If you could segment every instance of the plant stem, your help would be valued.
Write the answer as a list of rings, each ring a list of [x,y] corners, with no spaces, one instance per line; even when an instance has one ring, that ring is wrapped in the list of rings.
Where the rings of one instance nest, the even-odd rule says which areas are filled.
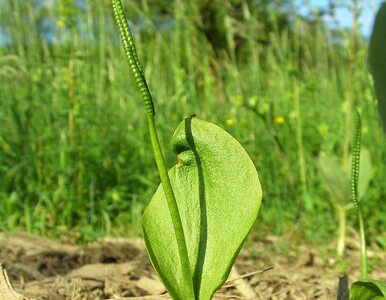
[[[364,222],[358,195],[358,187],[360,167],[361,138],[361,130],[362,126],[360,113],[357,110],[357,115],[355,127],[353,143],[352,166],[351,174],[352,188],[352,197],[354,205],[357,210],[360,234],[361,258],[361,280],[367,280],[368,275],[367,272],[367,265],[366,244],[365,235]]]
[[[301,191],[303,195],[307,194],[306,166],[305,162],[303,146],[302,120],[301,116],[300,97],[300,87],[299,80],[296,75],[293,80],[293,86],[294,90],[293,92],[295,105],[296,119],[296,139],[298,160]],[[298,18],[295,18],[294,43],[295,53],[296,71],[300,74],[300,63],[301,59],[300,56],[300,37],[299,32],[300,22]],[[312,204],[307,206],[313,205]]]
[[[190,266],[186,242],[181,219],[177,203],[171,184],[160,145],[157,134],[155,122],[155,113],[152,98],[141,66],[136,54],[135,45],[131,32],[127,23],[123,7],[121,0],[111,0],[115,21],[118,27],[127,61],[137,83],[147,111],[147,115],[150,138],[156,163],[160,177],[162,186],[167,200],[168,206],[172,221],[178,249],[182,271],[184,278],[184,282],[188,282],[192,281]]]
[[[299,82],[296,78],[294,81],[294,91],[295,109],[297,118],[296,119],[296,136],[297,152],[299,169],[300,183],[301,193],[302,191],[303,195],[307,194],[307,190],[306,167],[303,146],[302,122],[301,118],[300,103],[299,86]]]
[[[356,53],[357,53],[356,46],[357,40],[356,40],[358,28],[358,0],[352,0],[352,18],[353,26],[352,24],[350,47],[349,58],[348,81],[346,97],[345,101],[346,105],[345,112],[345,136],[343,145],[342,162],[342,166],[344,171],[348,170],[349,145],[350,141],[350,126],[354,97],[353,82],[355,73]]]
[[[360,233],[360,237],[361,257],[361,280],[367,280],[368,276],[367,267],[367,255],[366,246],[365,233],[363,217],[360,209],[358,209],[358,217]]]
[[[339,236],[337,249],[337,253],[339,257],[342,257],[343,254],[345,249],[346,229],[346,208],[341,206],[342,205],[337,204],[337,208],[339,221]]]

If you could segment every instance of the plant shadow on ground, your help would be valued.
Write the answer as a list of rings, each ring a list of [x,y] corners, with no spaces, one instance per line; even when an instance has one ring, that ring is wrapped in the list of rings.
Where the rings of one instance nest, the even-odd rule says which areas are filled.
[[[162,294],[163,288],[152,268],[140,239],[106,238],[101,241],[82,246],[64,244],[22,233],[8,236],[1,235],[2,246],[0,254],[0,261],[4,262],[10,278],[15,288],[26,296],[39,300],[82,299],[98,300],[125,297],[141,297]],[[241,252],[236,263],[236,267],[231,273],[230,279],[214,297],[220,299],[226,297],[238,297],[242,299],[332,299],[336,298],[339,275],[343,271],[334,254],[335,249],[334,245],[324,250],[302,244],[297,241],[272,236],[268,236],[258,241],[251,240]],[[358,276],[358,250],[353,242],[345,255],[344,268],[351,281]],[[377,263],[373,266],[371,275],[382,280],[386,280],[386,253],[372,248],[369,252],[369,257],[377,257]],[[252,273],[257,271],[262,271],[241,280],[231,281],[241,275]],[[285,252],[280,245],[288,245]]]

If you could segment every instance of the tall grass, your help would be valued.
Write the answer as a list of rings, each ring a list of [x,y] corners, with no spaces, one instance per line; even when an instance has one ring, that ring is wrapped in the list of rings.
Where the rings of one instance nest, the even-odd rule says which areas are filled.
[[[385,178],[386,160],[385,142],[379,127],[370,78],[366,66],[366,42],[355,32],[330,30],[317,17],[311,22],[295,15],[291,27],[281,29],[274,13],[268,16],[274,26],[268,33],[262,30],[262,21],[245,1],[242,5],[242,19],[236,19],[225,6],[221,16],[226,45],[217,50],[203,33],[199,2],[176,0],[171,4],[173,20],[165,20],[152,13],[151,2],[125,1],[141,59],[155,102],[161,142],[166,149],[174,129],[183,117],[194,113],[225,128],[244,145],[258,168],[264,192],[263,209],[257,226],[268,226],[277,234],[295,230],[311,238],[322,238],[336,229],[332,209],[314,160],[322,151],[340,158],[345,153],[347,129],[352,120],[348,118],[346,99],[350,95],[350,105],[361,109],[363,122],[363,145],[370,150],[374,173],[367,195],[365,217],[377,233],[386,230],[386,218],[376,211],[386,196]],[[5,0],[0,3],[1,22],[0,27],[7,39],[0,47],[0,230],[23,230],[49,236],[60,236],[69,232],[90,240],[100,234],[138,234],[141,210],[159,183],[148,140],[146,122],[139,96],[122,57],[118,36],[113,24],[109,1],[83,1],[81,6],[75,6],[75,1],[59,0],[52,2]],[[173,165],[176,157],[166,150],[168,165]],[[355,39],[355,57],[351,44]]]

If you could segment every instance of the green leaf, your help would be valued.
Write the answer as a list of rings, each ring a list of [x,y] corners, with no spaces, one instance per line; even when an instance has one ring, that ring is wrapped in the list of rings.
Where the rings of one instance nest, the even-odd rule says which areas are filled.
[[[185,234],[192,277],[191,282],[183,282],[180,259],[165,195],[161,184],[145,209],[143,219],[143,230],[146,246],[153,265],[165,286],[174,299],[198,299],[202,300],[210,299],[216,290],[225,282],[238,253],[257,216],[261,201],[262,194],[257,172],[249,156],[238,142],[222,129],[208,122],[195,118],[187,118],[177,128],[172,139],[172,146],[178,157],[178,163],[169,172],[170,178],[177,201]]]
[[[351,189],[349,175],[352,172],[344,172],[340,164],[338,163],[338,159],[331,154],[321,153],[317,161],[317,166],[325,187],[335,204],[335,200],[340,206],[344,206],[351,200]],[[359,184],[358,188],[359,198],[362,198],[365,194],[368,188],[370,182],[373,176],[373,167],[371,161],[371,155],[368,149],[362,147],[360,155],[360,163]],[[352,155],[349,156],[350,163],[352,159]],[[351,169],[351,162],[350,167]]]
[[[377,300],[386,299],[386,283],[378,280],[368,280],[364,281],[358,281],[354,283],[351,287],[350,292],[350,300]]]
[[[349,202],[351,198],[351,194],[350,183],[348,175],[342,168],[335,157],[322,152],[318,159],[317,164],[320,174],[326,189],[329,193],[334,203],[343,206]],[[334,202],[337,201],[337,203]]]
[[[386,65],[386,3],[383,3],[376,17],[373,30],[370,41],[369,50],[369,62],[370,70],[372,74],[374,81],[375,91],[378,102],[378,107],[381,118],[383,125],[384,131],[386,134]]]

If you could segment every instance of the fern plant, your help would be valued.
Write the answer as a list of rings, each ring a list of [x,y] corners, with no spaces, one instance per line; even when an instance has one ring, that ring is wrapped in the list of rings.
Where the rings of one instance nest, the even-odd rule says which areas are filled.
[[[215,125],[192,116],[184,119],[177,128],[172,138],[172,147],[178,158],[176,166],[167,171],[157,135],[155,120],[155,110],[144,72],[137,56],[134,41],[126,20],[123,6],[120,0],[111,0],[114,16],[121,38],[127,61],[136,81],[146,108],[151,143],[161,180],[161,184],[145,209],[143,217],[143,233],[146,247],[152,264],[165,287],[173,299],[192,300],[210,300],[216,291],[224,283],[249,231],[251,230],[259,210],[262,194],[257,172],[249,156],[238,142],[226,132]]]
[[[361,117],[358,112],[353,143],[353,153],[351,179],[352,185],[352,195],[353,203],[357,211],[360,234],[361,256],[361,280],[352,284],[350,291],[350,300],[386,299],[386,283],[378,280],[369,280],[368,277],[365,232],[364,220],[361,207],[361,203],[358,194],[361,142]],[[383,3],[376,17],[370,42],[369,53],[369,65],[374,81],[375,92],[378,102],[378,109],[384,129],[386,133],[386,53],[386,3]]]
[[[361,256],[361,280],[352,284],[350,291],[350,300],[357,300],[384,299],[386,298],[386,283],[378,280],[368,280],[368,272],[366,248],[366,240],[364,220],[360,200],[358,194],[358,188],[360,165],[361,139],[361,117],[358,111],[357,113],[353,145],[352,168],[351,174],[352,192],[352,198],[355,209],[356,208],[360,234]]]

